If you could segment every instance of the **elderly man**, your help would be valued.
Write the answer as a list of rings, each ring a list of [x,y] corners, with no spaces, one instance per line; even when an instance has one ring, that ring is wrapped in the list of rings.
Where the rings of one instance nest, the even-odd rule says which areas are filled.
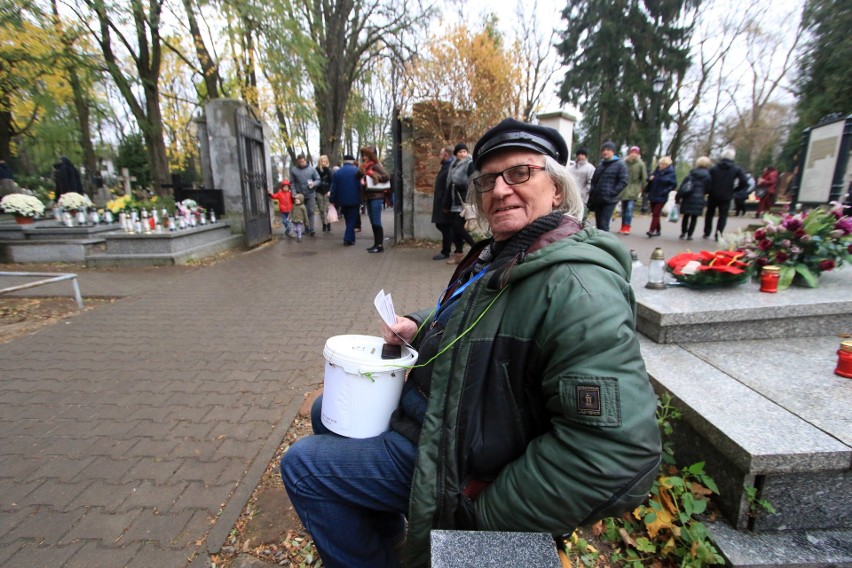
[[[628,184],[628,170],[626,165],[616,154],[616,145],[610,141],[605,141],[601,148],[601,160],[595,171],[592,180],[592,187],[589,199],[589,207],[594,212],[596,226],[600,231],[610,231],[610,223],[621,193]]]
[[[314,213],[316,209],[316,188],[320,182],[320,177],[316,169],[307,163],[306,157],[301,153],[296,159],[296,165],[290,169],[290,180],[292,187],[292,191],[294,195],[299,194],[303,195],[308,215],[307,231],[311,236],[315,236]]]
[[[436,306],[402,317],[382,329],[386,343],[410,342],[419,353],[418,363],[409,373],[388,432],[366,439],[347,439],[329,432],[320,421],[321,398],[314,406],[312,418],[316,434],[297,441],[282,458],[281,473],[290,499],[328,567],[399,567],[398,548],[405,539],[405,566],[428,566],[429,530],[546,531],[558,536],[571,533],[577,525],[630,510],[643,501],[659,469],[660,439],[655,417],[656,399],[648,380],[635,331],[635,301],[629,284],[631,260],[616,238],[582,223],[582,198],[567,168],[567,146],[557,130],[507,119],[485,133],[474,148],[471,198],[494,237],[478,242],[457,267]]]

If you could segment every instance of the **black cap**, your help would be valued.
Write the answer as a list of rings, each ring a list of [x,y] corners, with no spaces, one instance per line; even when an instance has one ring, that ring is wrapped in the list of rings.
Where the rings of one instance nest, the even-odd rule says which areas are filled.
[[[355,157],[350,154],[345,154],[343,157],[343,161],[355,161]]]
[[[459,153],[458,152],[462,150],[469,151],[469,150],[468,146],[464,143],[458,143],[454,148],[453,154],[455,155]]]
[[[475,166],[479,168],[483,159],[494,151],[507,148],[526,148],[550,156],[562,165],[566,165],[569,157],[567,145],[561,134],[553,128],[525,123],[511,118],[506,118],[483,135],[474,147],[473,158]]]
[[[589,152],[587,148],[583,147],[577,148],[576,155],[580,155],[581,154],[587,157],[589,156]]]
[[[603,143],[601,147],[601,150],[608,149],[612,150],[614,153],[617,149],[616,146],[614,142],[608,140]]]

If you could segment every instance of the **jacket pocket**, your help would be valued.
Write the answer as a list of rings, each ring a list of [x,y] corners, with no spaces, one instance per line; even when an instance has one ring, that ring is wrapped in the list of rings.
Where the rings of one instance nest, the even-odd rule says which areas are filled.
[[[560,399],[565,417],[575,423],[592,427],[603,428],[619,428],[622,422],[618,379],[613,377],[570,375],[560,379],[559,386]]]

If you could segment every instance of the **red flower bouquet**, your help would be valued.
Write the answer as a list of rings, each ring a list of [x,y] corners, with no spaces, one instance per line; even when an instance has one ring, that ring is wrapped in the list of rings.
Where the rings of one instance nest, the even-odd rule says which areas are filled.
[[[729,286],[740,284],[746,281],[748,277],[748,263],[743,261],[746,253],[739,251],[700,251],[696,253],[690,252],[681,253],[669,259],[666,264],[667,270],[677,281],[690,288],[699,289]]]

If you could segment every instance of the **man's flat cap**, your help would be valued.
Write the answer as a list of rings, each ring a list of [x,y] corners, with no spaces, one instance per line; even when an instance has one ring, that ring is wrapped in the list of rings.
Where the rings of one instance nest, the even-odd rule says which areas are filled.
[[[506,118],[483,135],[475,145],[473,153],[473,160],[476,168],[480,167],[483,161],[488,155],[500,150],[511,148],[518,148],[527,149],[550,156],[562,165],[566,165],[569,157],[567,145],[561,134],[555,129],[539,125],[528,124],[511,118]]]

